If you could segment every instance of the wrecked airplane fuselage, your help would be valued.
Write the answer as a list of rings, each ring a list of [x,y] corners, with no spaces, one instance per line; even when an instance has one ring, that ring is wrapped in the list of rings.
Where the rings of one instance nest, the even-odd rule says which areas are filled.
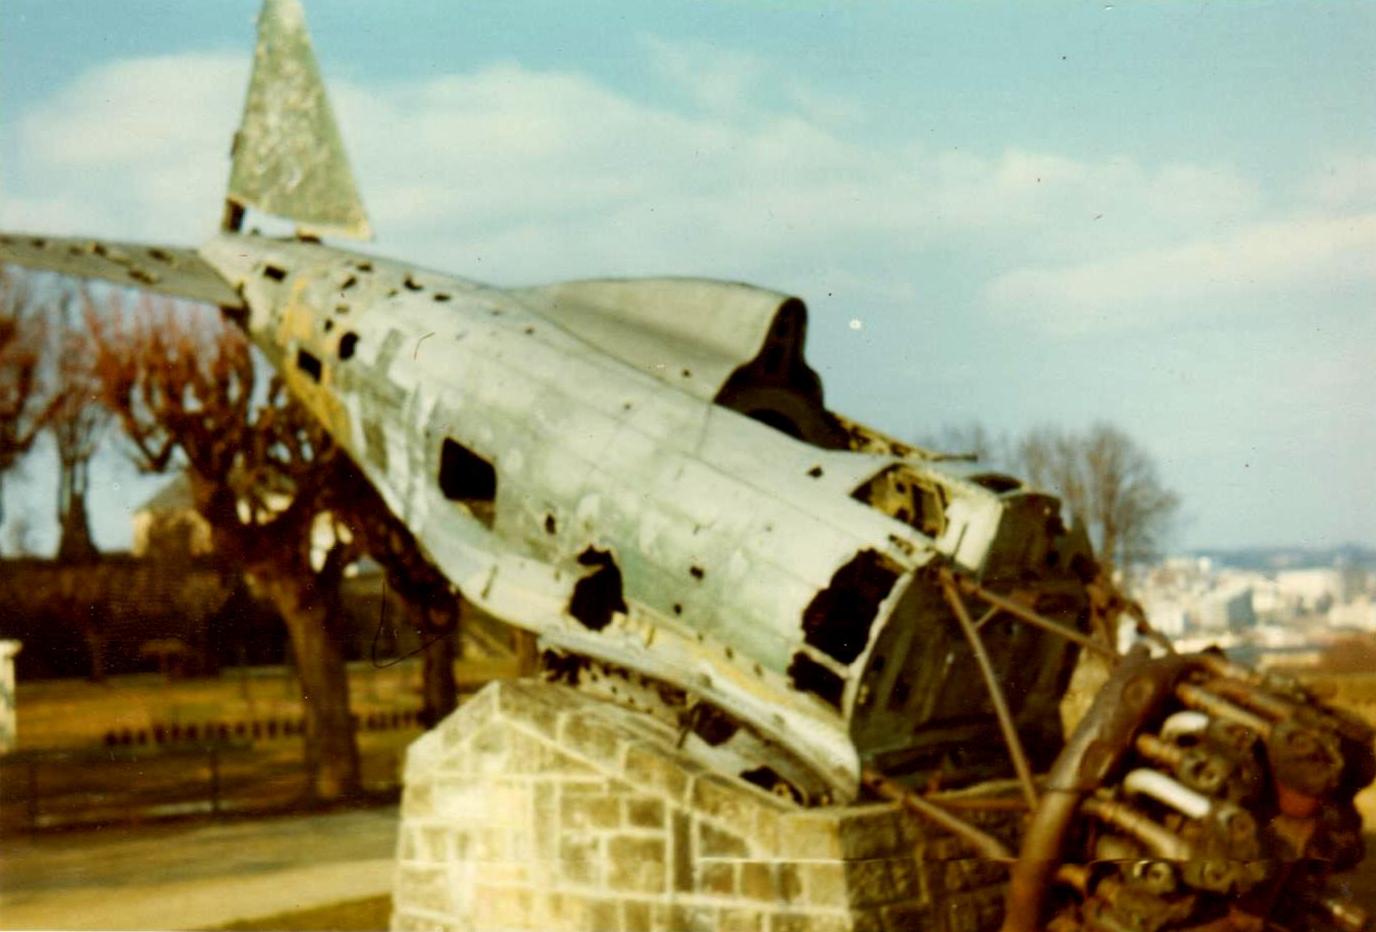
[[[695,280],[581,282],[512,293],[314,245],[225,234],[204,247],[201,255],[242,295],[248,329],[295,391],[348,450],[440,568],[482,608],[538,633],[548,647],[665,681],[706,704],[700,718],[736,720],[756,733],[742,744],[740,773],[765,773],[805,798],[853,798],[862,763],[915,778],[943,769],[973,777],[1006,767],[989,698],[937,577],[942,565],[975,579],[1023,588],[1029,604],[1073,627],[1083,626],[1085,603],[1071,565],[1089,566],[1087,548],[1061,527],[1056,500],[965,465],[930,463],[917,454],[857,452],[848,447],[864,431],[825,412],[817,378],[801,356],[807,313],[799,300],[748,286]],[[1056,706],[1068,672],[1067,642],[1002,620],[984,629],[997,674],[1018,711],[1017,725],[1044,762],[1058,747]],[[759,739],[781,751],[783,763],[756,759]],[[720,761],[734,739],[717,735],[711,753]]]

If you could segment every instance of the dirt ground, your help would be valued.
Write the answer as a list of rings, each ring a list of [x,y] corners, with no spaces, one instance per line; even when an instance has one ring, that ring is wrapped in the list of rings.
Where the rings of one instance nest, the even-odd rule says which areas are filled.
[[[284,928],[284,917],[320,910],[334,928],[380,928],[378,901],[390,895],[397,820],[395,806],[278,818],[183,822],[153,826],[121,825],[93,831],[43,833],[33,837],[6,838],[0,864],[0,929],[198,929],[237,924],[241,928]],[[356,910],[334,908],[363,898]],[[303,915],[295,927],[309,927],[309,915]]]

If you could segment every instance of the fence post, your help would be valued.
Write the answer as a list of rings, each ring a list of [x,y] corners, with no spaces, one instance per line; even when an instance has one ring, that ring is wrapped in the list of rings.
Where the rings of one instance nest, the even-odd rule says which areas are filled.
[[[210,785],[212,813],[218,815],[220,811],[220,799],[221,793],[219,759],[219,752],[218,745],[212,744],[209,747],[210,762]]]

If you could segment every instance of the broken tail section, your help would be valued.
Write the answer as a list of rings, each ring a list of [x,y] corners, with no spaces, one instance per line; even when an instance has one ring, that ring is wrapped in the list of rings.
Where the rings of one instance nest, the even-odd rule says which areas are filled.
[[[265,0],[259,16],[254,64],[242,121],[234,140],[231,172],[222,229],[237,230],[247,207],[293,221],[301,234],[309,236],[341,236],[367,240],[372,235],[313,53],[303,11],[298,0]]]

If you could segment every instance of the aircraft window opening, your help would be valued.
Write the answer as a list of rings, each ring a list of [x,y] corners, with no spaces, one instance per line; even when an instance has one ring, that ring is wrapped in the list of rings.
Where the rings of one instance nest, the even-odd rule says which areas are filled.
[[[304,349],[298,349],[296,360],[297,368],[305,373],[314,381],[318,383],[322,380],[323,368],[320,359]]]
[[[495,503],[497,480],[496,472],[491,463],[450,438],[445,438],[442,443],[438,481],[441,492],[447,499],[471,506],[475,503]],[[484,515],[476,508],[473,513],[481,519]]]
[[[284,281],[287,276],[287,271],[283,268],[279,266],[269,264],[264,266],[261,273],[264,277],[277,282]]]
[[[323,328],[322,328],[325,333],[328,333],[332,331],[334,324],[333,320],[327,318],[323,323]]]
[[[339,344],[338,352],[340,360],[346,360],[352,357],[355,352],[359,338],[356,333],[350,331],[341,336]]]
[[[344,314],[348,313],[350,309],[350,305],[346,303],[341,303],[336,305],[335,312],[339,314]]]
[[[946,499],[943,489],[932,480],[918,474],[900,463],[885,468],[857,488],[852,494],[852,498],[904,523],[930,537],[939,537],[946,528]]]
[[[807,475],[812,478],[819,478],[823,476],[823,469],[819,466],[814,466],[808,470]]]
[[[406,289],[412,291],[421,291],[425,287],[408,274],[403,280],[403,284]]]
[[[441,303],[450,301],[452,296],[450,294],[442,292],[438,292],[433,295],[433,301]]]
[[[351,275],[340,285],[340,290],[343,291],[351,289],[357,284],[358,280],[356,276]]]

